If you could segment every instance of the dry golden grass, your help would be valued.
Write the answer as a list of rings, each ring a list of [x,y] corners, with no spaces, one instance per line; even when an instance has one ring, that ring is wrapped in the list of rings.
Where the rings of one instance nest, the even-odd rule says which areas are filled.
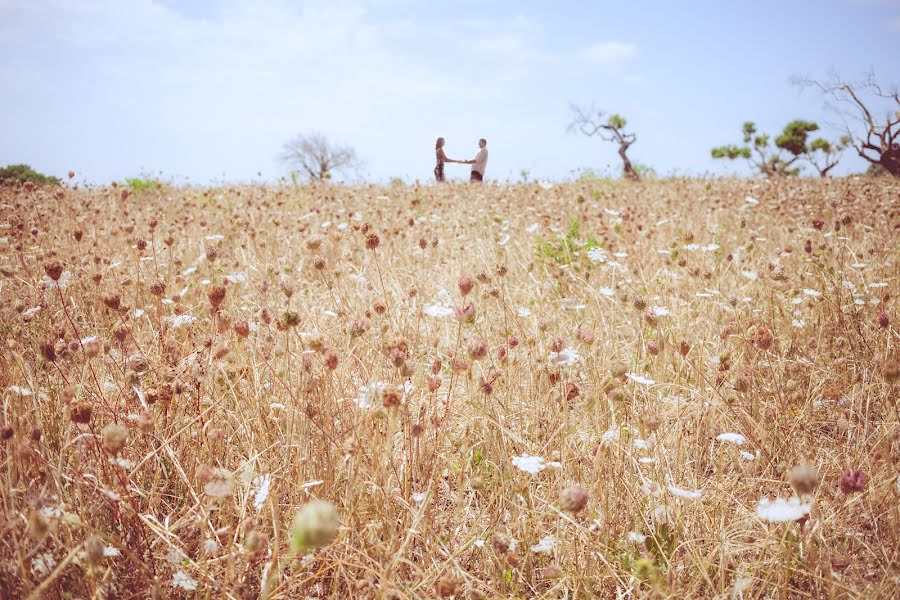
[[[130,195],[119,188],[0,190],[1,426],[0,597],[402,598],[777,597],[889,598],[898,590],[898,314],[900,183],[854,178],[830,181],[701,180],[510,186],[161,188]],[[794,497],[775,513],[759,500]]]

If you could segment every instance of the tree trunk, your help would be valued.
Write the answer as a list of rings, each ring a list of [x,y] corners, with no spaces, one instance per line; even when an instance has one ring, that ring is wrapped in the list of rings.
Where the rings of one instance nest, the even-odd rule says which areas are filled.
[[[890,150],[882,154],[878,162],[888,173],[895,177],[900,177],[900,151],[896,150]]]
[[[618,152],[623,161],[623,167],[626,178],[627,177],[634,180],[639,180],[639,175],[634,169],[629,159],[626,154],[626,152],[630,144],[621,144]]]

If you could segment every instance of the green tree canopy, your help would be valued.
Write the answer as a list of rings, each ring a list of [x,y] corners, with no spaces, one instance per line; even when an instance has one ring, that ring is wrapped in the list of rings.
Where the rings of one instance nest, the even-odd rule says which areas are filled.
[[[804,160],[816,168],[820,175],[824,177],[839,162],[839,156],[847,144],[843,137],[840,142],[834,144],[820,137],[810,142],[809,135],[820,128],[816,122],[795,119],[787,124],[776,137],[772,145],[770,135],[759,132],[754,122],[748,121],[743,124],[742,131],[743,145],[730,144],[712,148],[711,155],[714,159],[747,160],[759,173],[768,177],[777,176],[790,176],[799,174],[801,169],[796,165],[799,160]]]

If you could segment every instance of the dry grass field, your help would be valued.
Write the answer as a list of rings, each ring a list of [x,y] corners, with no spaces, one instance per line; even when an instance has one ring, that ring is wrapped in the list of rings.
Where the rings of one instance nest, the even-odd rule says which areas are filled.
[[[649,598],[891,598],[900,586],[898,283],[900,279],[900,183],[884,179],[847,178],[834,180],[691,180],[502,185],[262,187],[125,189],[121,187],[0,188],[0,427],[0,596],[7,598]]]

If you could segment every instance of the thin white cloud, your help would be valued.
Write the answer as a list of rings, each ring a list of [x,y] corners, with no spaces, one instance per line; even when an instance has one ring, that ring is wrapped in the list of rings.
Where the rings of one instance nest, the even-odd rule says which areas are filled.
[[[582,58],[593,62],[605,64],[617,64],[634,58],[638,52],[638,47],[632,43],[616,41],[608,41],[595,43],[582,49],[579,54]]]

